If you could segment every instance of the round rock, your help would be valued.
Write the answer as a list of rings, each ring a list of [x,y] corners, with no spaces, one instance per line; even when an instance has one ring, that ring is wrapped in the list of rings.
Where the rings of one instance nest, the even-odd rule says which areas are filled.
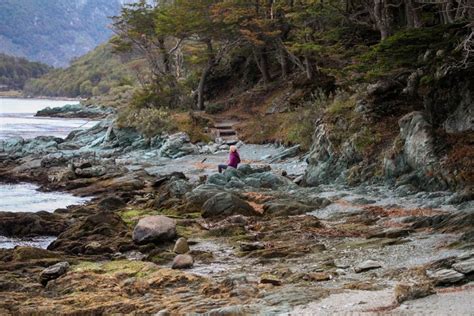
[[[176,234],[176,222],[172,219],[161,215],[156,216],[151,216],[140,219],[133,232],[133,241],[140,244],[150,242],[170,241],[175,238]]]
[[[172,269],[187,269],[192,267],[194,263],[193,257],[191,255],[185,254],[180,254],[175,257],[172,264]]]

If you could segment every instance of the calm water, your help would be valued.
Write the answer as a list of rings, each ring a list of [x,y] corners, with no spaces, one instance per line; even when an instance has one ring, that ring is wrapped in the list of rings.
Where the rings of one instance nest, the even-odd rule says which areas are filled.
[[[63,208],[69,205],[77,204],[81,204],[87,201],[89,199],[77,197],[63,192],[43,192],[37,191],[37,186],[33,184],[0,184],[0,211],[15,212],[31,212],[46,211],[51,212],[58,208]]]
[[[0,98],[0,139],[4,139],[12,137],[32,138],[43,135],[49,136],[66,137],[70,131],[81,128],[87,128],[93,126],[96,122],[83,119],[69,119],[55,118],[33,117],[36,112],[47,107],[56,107],[65,105],[79,103],[76,101],[65,101],[38,99],[22,99]],[[37,186],[30,184],[0,184],[0,211],[19,212],[28,212],[47,211],[51,212],[58,208],[63,208],[69,205],[85,203],[87,199],[75,197],[69,194],[58,192],[41,192],[37,190]],[[18,245],[46,248],[56,237],[47,236],[24,239],[8,238],[0,235],[0,248],[12,248]]]
[[[69,205],[85,203],[88,199],[73,196],[69,194],[60,192],[39,192],[37,186],[32,184],[25,183],[23,184],[0,184],[0,211],[15,212],[31,212],[46,211],[51,212],[58,208],[64,208]],[[29,246],[42,248],[46,248],[56,238],[52,236],[44,236],[32,238],[9,238],[4,236],[0,236],[0,248],[13,248],[16,246]]]
[[[41,99],[0,98],[0,139],[12,138],[21,136],[26,139],[44,135],[49,136],[66,137],[72,130],[92,127],[97,122],[84,119],[67,119],[59,118],[33,117],[36,112],[47,107],[56,107],[63,106],[67,104],[77,104],[79,101],[68,101]]]
[[[45,249],[57,238],[52,236],[47,236],[31,238],[18,239],[16,238],[9,238],[2,236],[0,236],[0,248],[10,249],[15,247],[16,246],[27,246],[41,248]]]

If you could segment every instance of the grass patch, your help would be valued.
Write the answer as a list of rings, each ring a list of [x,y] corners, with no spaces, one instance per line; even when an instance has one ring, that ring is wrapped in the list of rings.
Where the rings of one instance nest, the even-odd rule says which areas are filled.
[[[101,274],[109,274],[122,273],[137,277],[144,277],[158,270],[158,268],[154,266],[147,262],[140,261],[120,260],[114,260],[116,261],[97,262],[83,261],[76,265],[72,266],[72,272],[91,272]]]
[[[329,103],[327,107],[326,112],[330,115],[341,115],[348,112],[352,111],[355,107],[356,101],[354,96],[350,96],[346,93],[338,93],[332,100],[328,100]]]
[[[158,211],[152,210],[148,210],[133,209],[129,210],[124,210],[119,212],[119,215],[122,219],[128,226],[133,227],[138,223],[139,219],[140,219],[146,216],[155,215],[159,215]]]

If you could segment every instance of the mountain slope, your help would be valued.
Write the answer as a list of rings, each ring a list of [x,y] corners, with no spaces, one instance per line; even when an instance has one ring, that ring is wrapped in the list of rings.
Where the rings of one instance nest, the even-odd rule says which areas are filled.
[[[0,51],[10,55],[26,57],[30,60],[43,62],[53,66],[65,66],[73,58],[84,54],[108,39],[111,35],[111,31],[107,27],[110,23],[109,17],[119,14],[123,0],[32,0],[1,0],[0,5]]]
[[[103,95],[111,92],[112,89],[117,88],[125,89],[130,88],[135,82],[130,69],[131,65],[139,64],[141,61],[128,61],[122,60],[119,56],[112,54],[112,48],[110,44],[103,44],[85,55],[73,61],[69,67],[62,69],[55,69],[39,79],[30,80],[25,86],[24,93],[28,95],[80,97],[87,97]]]

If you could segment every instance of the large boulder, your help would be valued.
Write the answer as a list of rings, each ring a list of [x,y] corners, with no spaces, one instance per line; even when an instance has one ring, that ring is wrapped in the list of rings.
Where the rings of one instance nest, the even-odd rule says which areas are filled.
[[[424,113],[416,111],[403,116],[399,121],[400,131],[400,138],[404,143],[403,150],[406,161],[409,166],[414,169],[422,169],[431,164],[435,161],[434,146],[434,139],[432,133],[432,127]]]
[[[222,188],[220,186],[212,184],[205,184],[197,187],[190,192],[188,192],[185,196],[188,206],[196,208],[201,208],[204,203],[209,199],[215,195],[222,192]]]
[[[271,172],[264,172],[252,174],[243,179],[243,181],[246,185],[258,188],[278,189],[284,187],[294,187],[295,185],[291,180],[285,177],[275,174]]]
[[[161,215],[156,216],[150,216],[140,219],[133,232],[133,241],[136,243],[141,244],[149,242],[164,242],[173,240],[176,236],[176,221],[172,219]]]
[[[239,214],[246,216],[252,216],[258,214],[253,207],[243,200],[238,197],[234,194],[225,192],[221,192],[208,199],[204,204],[202,208],[202,216],[206,218],[213,217],[223,216],[227,216]]]
[[[182,133],[177,133],[169,136],[160,149],[160,155],[164,157],[173,158],[177,158],[186,155],[196,153],[199,151],[197,146],[191,144],[189,136],[185,133],[181,132]]]
[[[474,258],[471,258],[471,259],[459,262],[452,265],[453,269],[461,273],[465,274],[469,274],[474,272]]]
[[[304,182],[310,186],[314,186],[332,181],[337,178],[343,170],[338,163],[338,157],[336,149],[332,142],[330,141],[328,128],[324,123],[317,126],[313,135],[313,142],[307,159],[308,165],[305,173]]]
[[[207,179],[207,184],[217,185],[218,186],[222,186],[226,185],[228,180],[227,179],[225,175],[220,173],[210,175]]]
[[[271,169],[270,165],[254,165],[244,164],[240,164],[237,169],[238,170],[245,175],[249,175],[255,173],[267,172],[271,170]]]

